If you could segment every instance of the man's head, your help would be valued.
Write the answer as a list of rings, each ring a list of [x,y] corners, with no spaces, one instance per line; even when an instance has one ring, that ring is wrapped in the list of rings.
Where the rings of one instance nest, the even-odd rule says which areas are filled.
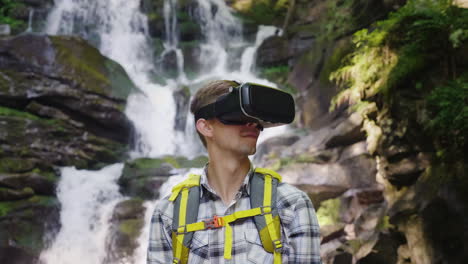
[[[243,145],[241,147],[249,148],[242,152],[250,152],[249,155],[255,153],[256,140],[258,136],[259,132],[257,125],[251,123],[243,125],[225,125],[215,118],[207,120],[203,118],[199,118],[201,119],[195,120],[197,132],[205,147],[208,147],[208,141],[221,145],[233,143],[237,140],[241,140],[235,144]],[[190,109],[193,114],[203,107],[212,103],[213,103],[221,96],[229,93],[231,87],[236,87],[240,84],[234,81],[222,80],[218,80],[209,83],[197,91],[194,96],[191,103]],[[253,145],[252,144],[253,139],[255,141]]]

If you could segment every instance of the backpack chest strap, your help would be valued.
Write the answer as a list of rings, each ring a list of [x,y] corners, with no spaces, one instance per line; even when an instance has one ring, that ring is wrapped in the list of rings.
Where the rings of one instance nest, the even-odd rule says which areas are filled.
[[[229,224],[239,219],[251,217],[258,215],[271,214],[271,207],[258,207],[256,208],[250,209],[236,212],[232,214],[220,217],[215,215],[212,219],[207,220],[195,223],[185,225],[181,226],[177,229],[177,234],[184,234],[192,232],[210,229],[225,227],[224,259],[232,259],[232,228]]]

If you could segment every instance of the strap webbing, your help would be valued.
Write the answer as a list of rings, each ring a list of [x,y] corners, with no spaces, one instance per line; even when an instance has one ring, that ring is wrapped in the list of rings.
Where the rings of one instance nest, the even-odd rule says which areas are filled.
[[[232,228],[229,224],[239,219],[251,217],[258,215],[271,213],[271,208],[267,207],[260,207],[236,212],[232,214],[221,217],[217,217],[219,225],[216,227],[225,227],[225,235],[224,258],[227,259],[232,259]],[[177,233],[182,235],[186,233],[209,229],[211,227],[207,225],[207,222],[204,221],[185,225],[185,223],[181,224],[178,229]],[[182,195],[185,193],[182,191]]]
[[[189,189],[188,188],[184,188],[183,187],[182,192],[181,202],[179,210],[179,226],[185,226],[186,221],[186,217],[187,205]],[[179,263],[179,261],[184,258],[182,258],[184,245],[183,246],[184,237],[185,233],[177,233],[176,238],[175,248],[173,249],[174,253],[174,263]]]
[[[282,246],[281,242],[275,228],[273,218],[271,213],[269,213],[264,215],[268,231],[274,246],[274,264],[278,264],[281,263],[281,254],[279,250]],[[272,185],[272,177],[269,173],[264,175],[265,180],[264,187],[264,198],[263,203],[264,207],[271,207]]]
[[[236,212],[232,214],[221,217],[214,216],[212,221],[205,221],[193,223],[196,219],[196,215],[193,211],[187,215],[189,200],[195,199],[199,192],[188,191],[191,187],[198,187],[192,190],[199,190],[200,182],[200,175],[189,174],[188,179],[173,188],[169,201],[178,201],[179,210],[175,210],[178,214],[178,226],[173,226],[173,244],[174,264],[181,263],[187,263],[189,251],[188,246],[191,240],[192,232],[213,228],[225,227],[225,236],[224,259],[232,259],[232,246],[233,232],[230,223],[242,218],[255,217],[255,222],[261,219],[263,230],[270,236],[264,239],[262,234],[262,243],[265,248],[273,243],[274,264],[281,264],[281,251],[282,246],[281,241],[280,224],[276,209],[271,207],[272,201],[275,196],[277,183],[282,181],[280,174],[268,169],[258,168],[254,172],[263,174],[263,201],[261,196],[257,195],[256,203],[253,209]],[[262,181],[257,181],[256,188],[260,188]],[[191,204],[190,207],[198,208],[198,203],[196,204]],[[187,220],[189,215],[194,220]],[[273,178],[275,178],[275,182],[273,185]],[[261,228],[257,225],[259,232]],[[264,245],[264,241],[269,241],[265,244]],[[271,248],[267,251],[272,252]],[[181,197],[177,199],[180,193]]]

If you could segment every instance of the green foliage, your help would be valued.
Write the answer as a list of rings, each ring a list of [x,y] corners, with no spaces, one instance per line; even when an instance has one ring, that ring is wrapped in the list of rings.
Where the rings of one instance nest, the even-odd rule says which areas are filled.
[[[414,82],[424,78],[435,66],[443,66],[447,70],[438,72],[443,79],[447,79],[451,73],[456,72],[456,65],[450,62],[459,51],[455,49],[465,43],[468,20],[468,11],[451,5],[446,1],[413,0],[408,2],[405,6],[390,15],[388,19],[376,23],[376,29],[370,32],[366,29],[356,32],[353,37],[356,50],[346,58],[345,65],[331,75],[331,79],[348,88],[335,98],[333,106],[345,101],[354,103],[380,92],[388,93],[403,83]]]
[[[274,82],[278,84],[280,84],[280,89],[292,94],[296,94],[298,92],[295,88],[288,84],[288,77],[290,70],[288,65],[280,65],[276,66],[270,67],[260,69],[260,76]]]
[[[390,14],[388,18],[375,24],[373,30],[363,29],[353,34],[354,51],[346,57],[341,67],[330,75],[330,79],[336,82],[344,89],[333,99],[331,109],[343,103],[356,104],[363,101],[375,101],[378,95],[394,109],[418,122],[434,140],[439,151],[463,149],[466,144],[467,124],[467,83],[466,70],[466,52],[468,36],[468,9],[456,7],[449,0],[409,0],[407,4],[395,12]],[[424,103],[419,107],[413,102],[416,98]]]
[[[12,17],[12,12],[14,9],[19,7],[23,5],[22,3],[18,3],[18,1],[12,0],[0,0],[0,24],[9,24],[12,29],[15,29],[20,27],[24,25],[24,22],[20,20],[16,19]]]
[[[353,20],[353,16],[351,14],[351,8],[353,4],[354,0],[344,0],[346,1],[338,0],[332,0],[330,1],[326,1],[326,13],[324,17],[324,21],[322,24],[320,37],[327,39],[333,39],[338,36],[342,36],[345,32],[349,31],[356,26]]]
[[[14,109],[1,106],[0,107],[0,116],[13,116],[25,118],[33,120],[40,120],[40,118],[27,112],[25,112]]]
[[[318,221],[321,226],[335,224],[339,222],[339,212],[341,204],[340,200],[341,199],[338,198],[334,199],[330,199],[325,201],[320,204],[320,208],[317,211],[317,215]]]
[[[249,4],[238,4],[243,6],[241,7],[236,7],[238,5],[234,5],[238,10],[241,14],[244,19],[249,20],[253,20],[257,24],[267,24],[280,25],[283,21],[288,9],[289,5],[289,0],[252,0],[250,1],[245,1]]]
[[[427,129],[439,139],[441,146],[459,148],[463,149],[467,142],[468,128],[468,78],[460,78],[443,85],[435,88],[428,97],[428,108],[432,118],[427,125]]]

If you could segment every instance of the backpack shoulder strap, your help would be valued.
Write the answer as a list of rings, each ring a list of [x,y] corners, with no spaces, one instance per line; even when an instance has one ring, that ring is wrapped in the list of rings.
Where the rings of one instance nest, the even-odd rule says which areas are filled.
[[[200,175],[190,174],[187,179],[177,185],[172,189],[172,193],[168,200],[174,202],[172,230],[173,262],[173,264],[184,263],[184,264],[188,262],[189,248],[193,236],[193,232],[186,232],[186,225],[197,222],[200,199]]]
[[[261,168],[256,168],[253,175],[250,180],[250,198],[251,208],[255,208],[259,207],[266,208],[271,208],[271,213],[266,213],[254,216],[254,221],[260,236],[263,247],[266,251],[274,254],[274,263],[281,263],[281,250],[282,246],[281,241],[281,224],[276,204],[277,188],[281,180],[281,176],[272,170]]]

